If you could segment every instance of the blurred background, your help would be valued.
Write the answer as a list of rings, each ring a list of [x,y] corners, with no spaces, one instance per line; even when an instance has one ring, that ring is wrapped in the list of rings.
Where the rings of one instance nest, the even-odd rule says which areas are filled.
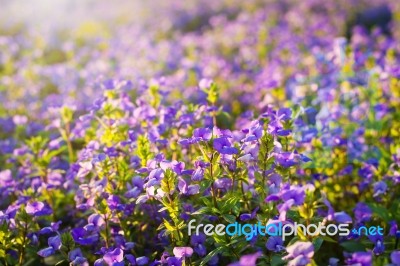
[[[257,108],[261,109],[269,104],[284,105],[287,99],[294,101],[301,95],[304,84],[319,83],[318,70],[340,45],[340,37],[346,38],[345,43],[362,43],[370,48],[376,45],[392,47],[395,42],[388,43],[388,37],[399,40],[399,15],[400,3],[396,0],[353,0],[325,1],[309,0],[305,1],[291,0],[278,1],[266,0],[223,0],[219,1],[205,0],[187,1],[161,0],[135,1],[119,0],[114,1],[92,0],[34,0],[0,0],[0,97],[3,103],[0,107],[0,114],[14,115],[26,113],[46,116],[45,112],[49,107],[69,105],[78,110],[86,110],[98,96],[96,92],[108,81],[129,80],[132,86],[139,90],[154,83],[161,85],[166,97],[194,101],[205,96],[198,89],[198,81],[204,78],[219,82],[226,109],[234,114],[239,114],[254,103],[254,98],[258,99]],[[374,44],[363,37],[375,35]]]

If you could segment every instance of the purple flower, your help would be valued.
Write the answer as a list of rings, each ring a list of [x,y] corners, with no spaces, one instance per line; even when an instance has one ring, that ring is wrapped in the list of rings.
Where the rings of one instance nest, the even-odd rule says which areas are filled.
[[[105,223],[105,222],[101,215],[97,214],[91,214],[88,218],[88,225],[85,226],[85,229],[88,230],[88,226],[89,227],[93,229],[98,229],[104,225]]]
[[[13,117],[13,121],[15,125],[23,125],[27,123],[28,122],[28,118],[26,116],[16,115]]]
[[[249,130],[245,130],[248,131],[245,138],[244,137],[243,142],[248,142],[257,140],[261,138],[263,134],[263,128],[261,124],[256,120],[257,121],[253,121]]]
[[[71,234],[75,242],[81,245],[91,245],[97,242],[98,240],[98,235],[96,234],[89,234],[86,229],[82,228],[74,228],[71,232]]]
[[[86,258],[84,257],[82,252],[80,248],[78,248],[69,252],[68,256],[69,260],[72,264],[73,265],[89,265]]]
[[[201,181],[203,179],[204,175],[205,168],[209,166],[209,163],[206,163],[202,161],[195,161],[194,166],[196,167],[192,175],[191,179],[194,181]]]
[[[199,235],[192,235],[191,238],[190,242],[193,247],[194,247],[194,251],[200,256],[205,256],[207,252],[206,249],[205,245],[206,237],[204,234],[200,233]]]
[[[8,192],[6,191],[10,191],[11,194],[13,190],[12,188],[15,186],[15,182],[12,176],[12,174],[11,170],[7,169],[5,170],[0,172],[0,193],[4,195],[5,194],[7,195]]]
[[[173,257],[168,257],[166,260],[168,266],[182,266],[182,262],[181,258]]]
[[[284,246],[284,244],[282,238],[279,236],[273,236],[269,237],[266,244],[266,248],[271,251],[275,252],[279,252],[285,249]]]
[[[204,175],[204,168],[199,167],[197,168],[196,168],[192,175],[191,179],[194,181],[201,181],[203,179]]]
[[[132,265],[135,265],[136,264],[136,260],[135,256],[132,255],[132,254],[129,254],[125,255],[125,259]]]
[[[100,154],[93,156],[93,159],[91,163],[94,164],[105,161],[107,157],[107,155],[103,153],[100,153]]]
[[[372,210],[364,203],[360,202],[358,203],[357,203],[355,208],[354,209],[354,214],[357,222],[359,223],[363,222],[367,222],[371,219],[372,215]]]
[[[315,128],[309,128],[307,129],[302,131],[302,137],[301,142],[306,143],[310,143],[312,139],[316,137],[318,134],[318,130]]]
[[[396,266],[400,266],[400,251],[393,251],[390,256],[392,264],[394,264]]]
[[[48,257],[54,254],[55,254],[55,250],[51,247],[47,247],[47,248],[42,249],[37,252],[38,255],[42,257]]]
[[[212,130],[209,128],[196,128],[193,133],[193,134],[192,138],[185,139],[181,139],[178,143],[185,146],[188,145],[196,143],[205,141],[206,142],[212,139]]]
[[[29,214],[33,216],[44,216],[52,214],[52,211],[50,207],[44,203],[42,202],[28,202],[28,203],[25,208],[25,211]]]
[[[286,168],[288,168],[292,166],[297,165],[300,159],[299,155],[291,152],[283,152],[279,153],[275,153],[275,158],[277,163],[282,166]]]
[[[77,177],[80,178],[84,177],[90,173],[93,168],[93,166],[92,162],[82,162],[80,163],[79,164],[80,168],[77,174]]]
[[[281,195],[281,198],[285,201],[293,200],[295,205],[301,205],[304,203],[305,197],[306,196],[305,193],[304,189],[301,187],[292,187],[292,188],[288,190],[284,190]]]
[[[211,87],[211,86],[213,82],[212,80],[204,78],[202,78],[199,83],[198,85],[200,89],[205,90],[206,90]]]
[[[255,218],[256,215],[258,210],[259,210],[259,207],[256,207],[251,213],[247,213],[241,214],[239,218],[240,218],[241,221],[247,221]]]
[[[94,262],[94,266],[104,266],[104,262],[105,264],[104,259],[98,259]]]
[[[106,253],[103,257],[104,262],[105,262],[110,266],[122,266],[124,265],[123,261],[124,255],[123,250],[119,249],[120,248],[115,248],[115,249],[111,251]]]
[[[239,261],[228,265],[231,266],[255,266],[257,259],[263,254],[260,252],[255,252],[257,253],[249,254],[245,255],[241,257]]]
[[[104,150],[105,154],[109,156],[110,157],[116,157],[118,156],[118,152],[115,147],[105,147]]]
[[[253,157],[251,154],[246,154],[238,158],[238,161],[246,162],[250,162],[255,159]]]
[[[289,135],[291,131],[283,129],[283,126],[281,122],[277,120],[273,120],[275,121],[271,121],[268,125],[267,130],[268,133],[274,136],[278,135],[279,136],[287,136]]]
[[[337,258],[332,257],[332,258],[329,259],[329,266],[338,266],[338,262],[341,261]]]
[[[393,220],[389,222],[390,227],[389,231],[389,235],[391,236],[395,236],[397,231],[398,231],[398,226],[395,220]]]
[[[343,211],[341,212],[337,212],[334,214],[334,218],[337,223],[352,223],[352,219],[348,214]]]
[[[218,189],[224,189],[226,190],[230,188],[233,184],[232,185],[232,180],[230,178],[225,177],[217,179],[214,183],[214,187]]]
[[[173,250],[175,257],[180,258],[184,258],[191,257],[193,253],[193,249],[190,247],[175,247]]]
[[[291,199],[287,201],[286,200],[283,204],[279,204],[277,207],[279,212],[280,213],[279,218],[281,221],[285,221],[286,219],[286,215],[287,213],[295,203],[296,202],[292,199]]]
[[[265,199],[265,202],[279,201],[280,200],[280,196],[276,194],[270,194],[272,195],[268,195]]]
[[[43,235],[50,234],[57,231],[59,229],[59,225],[63,222],[59,221],[57,222],[53,222],[52,221],[51,226],[42,228],[39,232],[39,234]]]
[[[148,178],[149,180],[154,179],[158,181],[160,181],[164,176],[164,170],[160,168],[156,168],[158,169],[153,169],[150,173]]]
[[[141,257],[136,258],[136,263],[138,266],[147,265],[149,262],[149,258],[145,256],[141,256]]]
[[[60,237],[58,234],[57,236],[51,237],[48,239],[48,245],[54,249],[57,250],[59,250],[61,247],[62,246]]]
[[[390,110],[386,104],[376,104],[374,107],[374,111],[376,112],[375,115],[376,115],[376,119],[379,120],[383,118]]]
[[[60,237],[58,234],[57,236],[51,237],[48,239],[48,243],[49,247],[46,248],[39,251],[37,254],[43,257],[47,257],[52,255],[58,250],[60,250],[61,246],[62,246]]]
[[[143,180],[140,176],[135,176],[132,180],[132,185],[134,186],[123,195],[127,198],[134,198],[138,197],[143,190],[144,181]]]
[[[160,161],[160,166],[165,172],[167,169],[171,169],[174,172],[179,175],[181,175],[184,170],[185,166],[185,163],[183,162],[179,162],[175,160],[171,162],[165,160],[161,162]]]
[[[323,194],[322,197],[322,199],[324,203],[328,208],[328,212],[326,216],[327,220],[329,221],[333,220],[334,216],[334,210],[331,204],[328,199],[327,199],[325,194]]]
[[[368,266],[372,265],[372,254],[369,252],[356,252],[352,254],[351,258],[350,258],[345,262],[350,265]]]
[[[212,130],[208,128],[196,128],[193,133],[193,135],[192,139],[194,143],[196,143],[202,141],[208,141],[211,139],[212,135]]]
[[[287,248],[286,251],[289,252],[287,256],[283,257],[284,261],[285,260],[291,259],[290,260],[287,265],[298,266],[304,266],[310,263],[312,256],[313,258],[314,252],[314,247],[312,243],[311,242],[306,242],[299,241],[295,243]]]
[[[351,174],[353,170],[353,166],[352,165],[348,165],[339,172],[339,175],[343,176],[345,175],[349,175]]]
[[[196,185],[189,185],[189,187],[187,183],[182,177],[178,177],[178,188],[181,194],[188,195],[194,195],[199,193],[199,189],[200,189],[199,185],[195,184]]]
[[[374,247],[373,251],[375,255],[379,255],[384,253],[385,249],[384,243],[383,242],[384,240],[382,235],[369,235],[368,238],[374,243]]]
[[[278,110],[277,115],[277,119],[280,120],[286,121],[291,119],[292,112],[290,108],[282,108]]]
[[[115,195],[110,195],[107,200],[107,203],[110,209],[113,210],[122,210],[123,208],[123,204],[120,203],[121,201],[119,196]]]
[[[376,197],[380,195],[385,193],[387,189],[387,185],[384,181],[380,181],[375,183],[374,182],[373,189],[374,192],[373,196]]]
[[[230,155],[237,154],[238,152],[238,150],[234,147],[232,147],[232,145],[228,138],[226,137],[221,137],[214,139],[213,144],[214,149],[218,151],[219,153],[224,154]]]

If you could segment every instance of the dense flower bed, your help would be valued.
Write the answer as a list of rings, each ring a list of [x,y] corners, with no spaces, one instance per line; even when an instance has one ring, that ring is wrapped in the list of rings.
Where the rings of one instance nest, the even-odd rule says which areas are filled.
[[[140,27],[136,25],[118,25],[108,31],[88,36],[70,33],[69,37],[45,38],[26,28],[9,35],[0,36],[0,189],[0,265],[257,265],[400,265],[400,185],[400,87],[399,6],[396,1],[378,1],[373,5],[365,1],[283,1],[267,3],[262,1],[198,1],[193,4],[164,6],[156,22],[151,21]],[[188,223],[195,218],[197,224],[259,223],[264,224],[349,224],[350,235],[306,235],[302,233],[284,239],[280,236],[252,236],[188,235]],[[390,10],[392,17],[391,25],[369,29],[347,23],[357,10],[367,10],[365,14]],[[376,226],[383,227],[384,235],[363,235],[357,228]]]

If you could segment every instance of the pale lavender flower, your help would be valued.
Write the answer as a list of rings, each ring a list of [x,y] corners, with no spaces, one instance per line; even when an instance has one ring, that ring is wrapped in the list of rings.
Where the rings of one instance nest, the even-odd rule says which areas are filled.
[[[173,250],[175,257],[180,258],[184,258],[191,257],[193,253],[193,249],[190,247],[175,247]]]

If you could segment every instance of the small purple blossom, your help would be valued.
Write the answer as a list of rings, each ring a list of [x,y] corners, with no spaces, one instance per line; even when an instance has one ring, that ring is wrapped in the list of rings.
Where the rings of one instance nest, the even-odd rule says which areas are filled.
[[[26,212],[31,215],[34,216],[44,216],[52,214],[52,211],[50,207],[44,203],[42,202],[28,202],[28,203],[25,208]]]
[[[60,250],[61,246],[62,246],[60,236],[56,235],[58,236],[51,237],[48,239],[48,243],[49,247],[46,248],[39,251],[38,254],[39,255],[43,257],[47,257],[53,255],[58,250]]]
[[[364,203],[360,202],[359,204],[358,202],[354,210],[354,214],[356,219],[358,223],[363,222],[367,222],[371,219],[372,215],[372,210]]]
[[[393,251],[390,256],[392,264],[396,265],[396,266],[400,265],[400,251]]]
[[[193,249],[190,247],[175,247],[173,250],[174,255],[178,258],[186,258],[191,257],[193,253]]]
[[[87,231],[86,229],[82,228],[74,228],[71,232],[71,234],[75,242],[81,245],[91,245],[98,241],[98,236],[96,233],[92,234]]]
[[[368,266],[372,265],[372,254],[368,252],[356,252],[351,255],[351,257],[347,260],[347,264],[349,265],[353,265]]]
[[[77,248],[69,252],[68,256],[69,260],[72,264],[73,265],[80,265],[84,266],[89,265],[87,259],[84,257],[82,252],[80,248]]]
[[[257,252],[253,254],[248,254],[241,257],[239,261],[228,265],[231,266],[255,266],[257,260],[262,254],[261,252]]]
[[[266,244],[266,248],[271,251],[276,252],[280,252],[285,249],[284,246],[284,244],[282,238],[279,236],[270,236],[267,241]]]
[[[311,259],[314,255],[314,247],[312,243],[310,242],[303,242],[300,241],[296,242],[292,245],[286,248],[286,251],[289,253],[282,259],[289,260],[288,265],[297,266],[304,266],[310,263]]]
[[[334,218],[337,223],[352,223],[352,218],[346,213],[342,211],[343,212],[337,212],[334,214]]]
[[[213,144],[214,149],[218,151],[219,153],[224,154],[230,155],[239,153],[238,152],[238,150],[234,147],[232,147],[232,145],[228,138],[226,137],[221,137],[214,139]]]
[[[206,249],[205,245],[206,237],[204,234],[201,234],[197,235],[192,235],[191,238],[190,242],[194,249],[194,252],[198,254],[200,257],[205,256],[207,252]]]
[[[122,266],[124,265],[123,260],[124,255],[123,250],[119,249],[120,248],[115,248],[115,249],[108,252],[103,256],[103,259],[106,264],[110,266]]]

